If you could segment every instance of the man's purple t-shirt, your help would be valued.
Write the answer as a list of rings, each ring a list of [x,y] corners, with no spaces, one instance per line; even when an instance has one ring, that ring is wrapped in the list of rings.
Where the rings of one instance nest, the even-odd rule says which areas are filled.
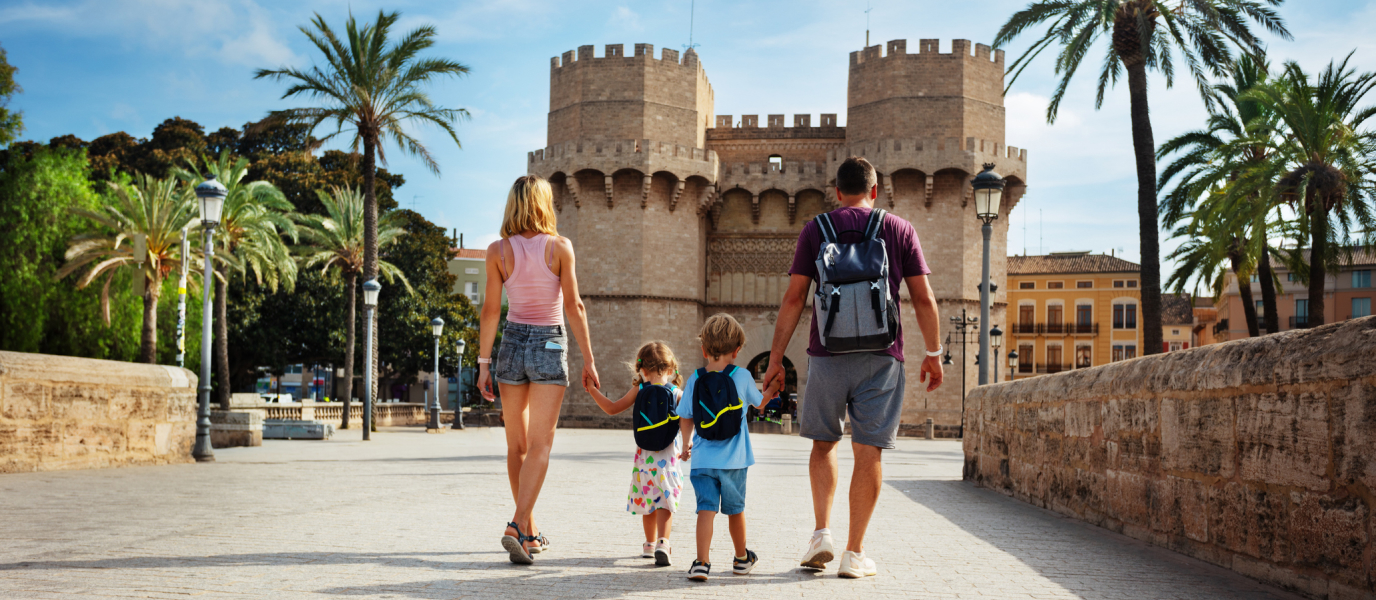
[[[905,277],[930,274],[930,269],[926,265],[918,238],[911,223],[890,213],[886,215],[880,230],[880,237],[884,240],[889,258],[889,280],[891,293],[896,302],[899,297],[900,284]],[[815,262],[820,251],[821,235],[815,220],[807,222],[799,237],[789,274],[806,276],[817,282],[819,278]],[[828,213],[843,244],[860,241],[871,213],[870,208],[844,207]],[[810,356],[825,357],[834,355],[824,349],[821,343],[816,318],[811,319],[809,348],[806,353]],[[893,356],[900,362],[904,360],[902,326],[900,317],[898,337],[894,345],[886,350],[874,353]]]

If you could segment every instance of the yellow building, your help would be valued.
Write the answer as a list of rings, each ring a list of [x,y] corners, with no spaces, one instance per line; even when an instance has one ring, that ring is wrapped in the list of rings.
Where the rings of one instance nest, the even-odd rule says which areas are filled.
[[[1016,378],[1100,365],[1141,355],[1140,302],[1140,265],[1108,255],[1095,255],[1086,251],[1055,253],[1043,256],[1008,256],[1007,289],[1009,323],[1006,328],[1007,350],[1017,350],[1019,357]]]

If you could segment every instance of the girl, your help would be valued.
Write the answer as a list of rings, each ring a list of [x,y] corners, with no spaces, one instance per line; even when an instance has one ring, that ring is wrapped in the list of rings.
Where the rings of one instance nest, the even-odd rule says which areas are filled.
[[[641,514],[645,540],[642,549],[642,558],[654,558],[658,566],[670,566],[671,548],[669,540],[673,513],[677,507],[681,491],[681,482],[678,464],[681,440],[677,435],[672,444],[655,452],[638,446],[634,461],[632,482],[626,509],[632,514]],[[661,341],[646,343],[638,352],[636,362],[631,366],[634,373],[631,389],[619,400],[612,401],[592,385],[585,384],[585,388],[603,410],[610,415],[620,414],[633,406],[643,386],[664,386],[672,393],[675,406],[681,396],[684,379],[679,373],[679,366],[671,349]],[[675,430],[679,429],[676,423],[669,423]]]

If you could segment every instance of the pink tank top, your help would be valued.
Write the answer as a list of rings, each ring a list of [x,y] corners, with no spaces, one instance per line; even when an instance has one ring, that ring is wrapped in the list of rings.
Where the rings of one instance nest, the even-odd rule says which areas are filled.
[[[514,268],[504,282],[509,307],[507,321],[542,326],[563,325],[563,298],[560,278],[550,270],[545,259],[548,234],[540,233],[528,239],[520,235],[512,236],[503,240],[512,246],[514,258]]]

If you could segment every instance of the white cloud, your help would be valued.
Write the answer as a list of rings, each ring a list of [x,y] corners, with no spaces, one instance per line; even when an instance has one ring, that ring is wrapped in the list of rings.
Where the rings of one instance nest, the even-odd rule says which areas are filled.
[[[607,25],[620,29],[622,31],[640,31],[644,29],[639,15],[627,6],[620,6],[613,10]]]

